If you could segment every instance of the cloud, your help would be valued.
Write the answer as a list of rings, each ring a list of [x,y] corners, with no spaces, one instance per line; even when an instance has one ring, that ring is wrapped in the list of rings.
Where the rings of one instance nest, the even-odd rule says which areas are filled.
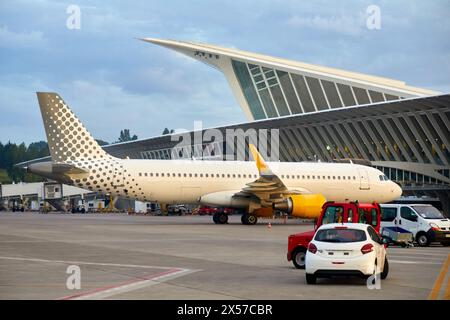
[[[349,15],[333,16],[324,16],[316,15],[312,17],[307,16],[303,17],[298,15],[294,15],[288,19],[287,24],[292,27],[313,29],[330,32],[335,32],[353,36],[359,35],[364,30],[366,21],[366,17],[362,14],[353,16]]]
[[[8,26],[2,26],[0,29],[0,47],[3,47],[15,49],[26,48],[41,47],[45,46],[47,42],[44,36],[43,32],[39,31],[21,32],[14,32],[9,30]]]
[[[244,115],[223,75],[215,69],[166,48],[136,40],[135,37],[149,37],[202,42],[226,46],[280,57],[402,80],[409,84],[448,92],[450,88],[450,42],[448,38],[450,7],[446,1],[425,1],[351,0],[343,2],[319,0],[309,1],[287,0],[258,0],[214,2],[174,0],[170,1],[135,1],[131,3],[76,0],[81,9],[81,30],[67,30],[66,25],[68,3],[49,0],[32,1],[25,0],[0,1],[0,111],[2,121],[0,127],[0,140],[8,139],[31,142],[44,134],[34,92],[38,90],[58,91],[97,137],[110,141],[116,140],[119,130],[127,127],[141,138],[160,134],[165,127],[192,129],[193,120],[204,120],[204,126],[213,126],[245,121]],[[366,7],[371,4],[380,5],[382,24],[381,30],[371,31],[366,28]]]

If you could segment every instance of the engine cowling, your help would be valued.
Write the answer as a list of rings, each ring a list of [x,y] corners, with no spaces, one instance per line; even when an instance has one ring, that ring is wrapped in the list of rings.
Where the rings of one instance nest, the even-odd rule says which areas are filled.
[[[280,210],[289,214],[296,217],[311,219],[317,218],[320,216],[323,205],[326,201],[325,197],[321,194],[304,194],[300,195],[293,195],[281,202],[275,203],[273,205],[273,209]]]
[[[240,190],[236,190],[232,191],[226,191],[216,192],[204,195],[199,198],[198,202],[204,205],[211,206],[241,208],[247,208],[250,204],[252,200],[248,198],[238,197],[233,196]]]

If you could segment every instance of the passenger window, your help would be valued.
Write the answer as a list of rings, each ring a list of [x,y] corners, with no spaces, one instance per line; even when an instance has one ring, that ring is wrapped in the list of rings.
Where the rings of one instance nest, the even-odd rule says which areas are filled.
[[[402,207],[400,213],[401,217],[407,220],[415,222],[417,221],[417,216],[413,210],[408,207]]]
[[[390,222],[394,220],[396,218],[397,214],[397,208],[381,208],[381,221],[386,222]]]

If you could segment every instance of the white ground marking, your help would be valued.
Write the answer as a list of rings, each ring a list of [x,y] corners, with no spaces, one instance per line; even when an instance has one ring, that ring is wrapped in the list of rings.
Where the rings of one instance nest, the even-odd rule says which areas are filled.
[[[151,286],[189,274],[200,270],[180,269],[171,269],[173,270],[166,271],[159,274],[147,277],[141,278],[117,285],[98,289],[90,291],[61,298],[61,300],[78,300],[101,299],[107,298],[111,296],[136,290],[142,288]]]
[[[75,261],[55,260],[51,260],[32,258],[16,257],[0,256],[0,259],[9,260],[29,261],[31,262],[54,263],[66,264],[85,265],[89,265],[108,266],[117,267],[138,268],[159,269],[166,270],[170,270],[175,268],[173,267],[152,266],[146,265],[125,264],[107,263],[92,262],[80,261]]]
[[[412,251],[411,248],[405,248],[404,251],[399,251],[389,250],[388,248],[388,254],[391,255],[412,255],[421,256],[426,259],[428,258],[424,256],[437,256],[442,258],[443,256],[445,259],[445,255],[450,251],[448,250],[436,251],[432,253],[431,252],[417,251]]]
[[[107,266],[116,267],[136,268],[155,269],[166,270],[154,275],[139,277],[127,282],[107,287],[97,289],[86,292],[60,298],[66,300],[97,299],[103,299],[117,294],[124,293],[145,287],[151,286],[189,274],[200,271],[200,269],[192,269],[168,267],[143,265],[128,264],[106,263],[79,261],[52,260],[32,258],[0,256],[0,259],[6,260],[23,261],[64,264],[87,265]]]
[[[437,263],[439,262],[428,262],[420,261],[396,260],[388,259],[389,263],[406,264],[424,264],[441,265],[442,263],[443,262]]]

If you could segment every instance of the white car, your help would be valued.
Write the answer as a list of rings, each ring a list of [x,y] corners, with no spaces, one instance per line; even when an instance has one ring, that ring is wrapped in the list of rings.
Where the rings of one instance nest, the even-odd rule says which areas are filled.
[[[386,249],[382,239],[373,227],[367,224],[355,223],[334,223],[322,225],[315,234],[313,239],[309,244],[305,260],[306,280],[308,284],[315,284],[317,278],[321,277],[340,276],[353,276],[368,277],[376,273],[380,273],[381,279],[385,279],[388,274],[389,267],[386,255]]]

